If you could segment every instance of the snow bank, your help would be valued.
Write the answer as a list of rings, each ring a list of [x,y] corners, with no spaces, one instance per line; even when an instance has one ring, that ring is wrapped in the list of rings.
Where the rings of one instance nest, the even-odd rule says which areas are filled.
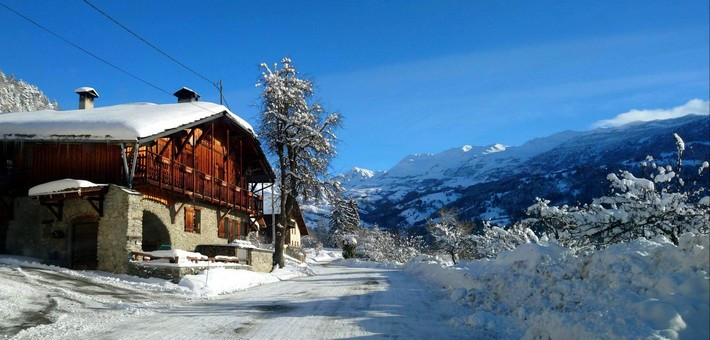
[[[210,269],[195,275],[187,275],[182,278],[178,285],[189,290],[195,295],[203,297],[211,297],[232,292],[243,290],[257,286],[307,276],[316,275],[307,264],[290,261],[286,261],[286,267],[276,269],[270,273],[255,272],[247,270],[236,270],[220,268]]]
[[[116,274],[98,271],[80,271],[39,263],[36,259],[18,256],[0,255],[0,265],[5,265],[19,269],[22,267],[44,269],[54,271],[72,277],[85,279],[97,284],[113,286],[120,288],[136,288],[147,291],[176,293],[184,297],[209,297],[250,288],[264,284],[288,280],[300,277],[315,275],[312,269],[306,264],[287,261],[285,268],[277,269],[270,273],[253,272],[245,269],[230,269],[218,267],[207,270],[195,275],[185,275],[177,285],[168,280],[157,278],[142,278],[121,274]],[[9,284],[0,278],[0,310],[4,310],[13,304],[12,300],[5,298],[14,295],[7,292],[2,287]],[[184,255],[189,252],[178,250],[165,251],[165,256]],[[214,267],[219,263],[213,263]],[[4,316],[1,311],[0,316]]]
[[[51,194],[74,193],[76,192],[81,193],[81,188],[93,188],[102,186],[106,186],[106,184],[96,184],[92,182],[84,180],[68,179],[63,179],[40,184],[29,189],[28,194],[30,196],[44,195]]]
[[[418,257],[408,263],[405,270],[426,281],[445,288],[452,299],[471,307],[472,314],[454,319],[454,323],[466,324],[485,329],[496,337],[565,339],[570,338],[689,338],[710,339],[710,325],[707,321],[710,315],[710,268],[709,235],[683,234],[677,247],[664,238],[652,240],[640,239],[629,243],[613,245],[606,249],[585,255],[574,256],[565,248],[552,244],[547,246],[527,244],[508,252],[501,253],[495,260],[463,261],[456,266],[448,266],[441,261],[430,257]]]
[[[331,262],[337,260],[342,259],[342,250],[337,248],[330,248],[326,249],[317,250],[313,249],[305,249],[306,255],[306,263],[311,264]]]
[[[121,288],[129,287],[158,292],[186,293],[186,290],[177,286],[168,280],[157,278],[143,278],[122,274],[116,274],[98,271],[81,271],[50,265],[42,264],[36,259],[28,257],[8,255],[0,255],[0,264],[5,265],[11,268],[31,268],[48,270],[56,272],[72,277],[86,279],[93,283],[114,286]]]

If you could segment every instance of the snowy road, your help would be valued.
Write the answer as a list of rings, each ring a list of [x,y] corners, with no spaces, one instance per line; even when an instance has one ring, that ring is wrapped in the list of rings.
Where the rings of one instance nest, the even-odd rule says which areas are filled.
[[[357,268],[328,264],[314,267],[319,275],[265,285],[207,300],[181,298],[167,293],[148,293],[132,292],[127,289],[108,289],[92,286],[63,277],[57,278],[58,287],[46,286],[49,292],[61,293],[63,299],[74,299],[79,305],[67,309],[70,313],[51,324],[40,317],[38,325],[18,334],[18,338],[36,338],[171,339],[235,338],[253,339],[394,338],[410,339],[435,338],[473,338],[470,328],[454,328],[446,321],[456,316],[458,307],[407,274],[395,269]],[[35,271],[32,275],[35,281],[47,281],[45,275],[62,275]],[[67,304],[53,296],[49,308],[60,309]],[[0,270],[0,275],[16,275]],[[40,309],[35,314],[40,316],[44,313]]]

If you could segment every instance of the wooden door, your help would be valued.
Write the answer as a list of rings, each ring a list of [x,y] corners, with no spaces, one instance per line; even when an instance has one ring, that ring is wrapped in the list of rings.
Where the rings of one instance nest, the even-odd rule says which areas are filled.
[[[98,222],[81,222],[72,224],[71,251],[72,251],[71,262],[71,268],[82,270],[92,270],[96,269],[98,265],[97,252]]]

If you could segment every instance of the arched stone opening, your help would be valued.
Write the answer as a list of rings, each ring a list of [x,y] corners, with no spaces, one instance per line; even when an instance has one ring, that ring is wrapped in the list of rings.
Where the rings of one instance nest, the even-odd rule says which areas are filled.
[[[142,251],[151,251],[160,249],[164,245],[170,245],[171,243],[170,236],[167,227],[156,214],[146,210],[143,212],[142,227]]]

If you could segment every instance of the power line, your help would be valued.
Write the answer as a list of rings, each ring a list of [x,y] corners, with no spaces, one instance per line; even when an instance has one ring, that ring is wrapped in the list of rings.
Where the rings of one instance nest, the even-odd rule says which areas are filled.
[[[141,82],[169,95],[173,95],[170,92],[151,83],[146,80],[135,75],[98,56],[91,52],[72,42],[67,39],[43,26],[1,2],[0,5],[10,11],[43,30],[55,37],[70,45],[115,69]],[[194,102],[189,103],[199,108],[212,113],[218,113],[220,112],[215,112]],[[226,107],[231,111],[228,106]]]
[[[212,85],[219,90],[220,98],[220,105],[223,100],[225,104],[229,109],[229,105],[223,95],[223,91],[221,81],[218,83],[211,80],[210,79],[194,70],[170,55],[145,39],[132,30],[127,27],[93,4],[87,0],[83,0],[86,4],[129,33],[135,37],[160,53],[177,64],[206,81]]]
[[[218,88],[219,88],[218,84],[212,81],[191,68],[187,66],[170,55],[143,38],[133,31],[103,11],[87,0],[83,0],[84,2],[98,12],[143,42],[176,63],[184,68]]]
[[[72,46],[89,55],[113,68],[135,79],[160,91],[170,94],[171,93],[151,83],[146,80],[135,75],[98,56],[91,52],[81,47],[56,33],[41,25],[35,21],[29,18],[4,4],[5,3],[0,2],[0,5],[10,11],[57,38]]]

